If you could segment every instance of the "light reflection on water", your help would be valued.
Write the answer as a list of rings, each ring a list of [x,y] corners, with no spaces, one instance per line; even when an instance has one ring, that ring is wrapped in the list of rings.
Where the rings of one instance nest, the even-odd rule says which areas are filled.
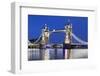
[[[88,50],[86,49],[72,49],[71,52],[71,58],[73,59],[84,58],[88,58]],[[50,58],[49,57],[50,60],[57,59],[64,59],[64,49],[47,49],[48,52],[49,50],[49,54]],[[40,49],[28,49],[28,60],[43,60],[41,58],[41,54]],[[42,49],[41,51],[43,51]]]

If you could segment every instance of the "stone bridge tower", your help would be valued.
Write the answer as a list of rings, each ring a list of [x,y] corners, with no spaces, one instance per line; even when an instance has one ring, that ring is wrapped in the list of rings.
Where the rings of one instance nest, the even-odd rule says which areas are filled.
[[[65,44],[70,44],[72,39],[71,32],[72,34],[72,25],[66,25],[65,28],[66,37],[65,38]]]
[[[48,43],[49,35],[49,30],[46,24],[45,25],[44,29],[42,29],[42,39],[41,43],[43,44],[47,44]]]

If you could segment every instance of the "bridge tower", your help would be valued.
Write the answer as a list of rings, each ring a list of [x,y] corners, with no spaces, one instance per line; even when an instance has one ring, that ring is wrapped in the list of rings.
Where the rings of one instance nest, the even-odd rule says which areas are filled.
[[[48,43],[49,35],[49,30],[46,24],[45,25],[44,29],[42,29],[42,39],[41,43],[43,44],[47,44]]]
[[[44,29],[42,29],[42,38],[41,43],[43,47],[42,46],[43,49],[41,53],[42,53],[42,59],[44,60],[48,60],[50,58],[49,54],[49,50],[45,48],[47,47],[45,47],[48,42],[49,36],[49,29],[46,24],[45,25]]]
[[[65,27],[65,34],[66,32],[65,42],[64,42],[67,46],[68,44],[68,48],[71,44],[72,38],[71,34],[72,32],[72,25],[69,21],[68,19],[68,23]],[[71,58],[71,49],[66,49],[65,52],[65,59],[67,59]]]

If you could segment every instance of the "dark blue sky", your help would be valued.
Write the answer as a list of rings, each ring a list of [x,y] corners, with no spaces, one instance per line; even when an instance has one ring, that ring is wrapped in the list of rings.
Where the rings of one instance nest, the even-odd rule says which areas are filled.
[[[41,33],[41,29],[45,27],[44,26],[46,23],[47,25],[48,26],[50,30],[56,29],[56,30],[60,29],[64,29],[64,26],[68,23],[68,19],[70,19],[71,24],[72,22],[72,27],[73,33],[81,39],[85,41],[88,41],[88,17],[80,17],[76,16],[78,17],[74,16],[52,16],[48,15],[50,16],[44,15],[28,15],[28,38],[29,40],[38,38],[39,37]],[[52,35],[51,33],[49,40],[50,38],[49,42],[52,43],[62,43],[64,41],[65,33],[53,33]],[[76,42],[78,42],[74,40],[76,39],[73,39],[73,42]]]

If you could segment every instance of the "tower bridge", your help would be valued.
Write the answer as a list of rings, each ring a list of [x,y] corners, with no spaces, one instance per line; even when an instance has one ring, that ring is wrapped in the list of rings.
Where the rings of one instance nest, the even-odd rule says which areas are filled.
[[[77,42],[78,40],[79,44],[87,45],[87,42],[82,40],[79,38],[73,33],[72,32],[72,25],[67,25],[66,24],[65,29],[61,30],[57,30],[53,29],[54,30],[50,31],[46,24],[45,25],[44,29],[42,29],[42,33],[39,37],[34,43],[35,44],[41,43],[42,44],[47,44],[49,40],[50,35],[53,33],[58,32],[59,33],[60,32],[64,32],[66,36],[65,37],[64,43],[67,44],[71,43],[69,44],[74,44],[76,43],[72,43],[72,36]]]
[[[64,32],[66,34],[65,41],[63,42],[68,43],[72,42],[71,41],[71,37],[72,27],[71,25],[67,25],[66,24],[65,29],[61,30],[57,30],[53,29],[54,30],[50,31],[46,24],[45,25],[44,29],[42,29],[42,33],[39,37],[34,43],[36,44],[40,42],[39,41],[42,43],[40,44],[47,44],[49,40],[49,38],[52,33],[59,32]],[[41,41],[39,40],[41,39]]]
[[[72,32],[72,24],[71,23],[64,26],[66,27],[62,30],[57,30],[53,29],[51,32],[45,23],[45,26],[42,30],[42,32],[38,39],[32,44],[28,46],[35,46],[36,44],[36,47],[39,46],[37,47],[41,49],[46,48],[61,48],[68,49],[64,51],[65,53],[65,57],[64,55],[65,59],[69,59],[71,56],[71,49],[78,48],[83,48],[81,47],[87,48],[86,45],[87,47],[87,42],[84,41],[79,38],[73,33]],[[52,33],[56,33],[54,32],[64,32],[65,33],[65,37],[64,42],[63,44],[59,44],[55,45],[56,44],[49,44],[51,45],[48,44],[49,38]],[[41,53],[43,54],[42,57],[44,59],[49,59],[49,51],[46,50]],[[72,37],[79,42],[78,44],[74,43],[72,43]],[[33,48],[34,50],[34,47]]]

